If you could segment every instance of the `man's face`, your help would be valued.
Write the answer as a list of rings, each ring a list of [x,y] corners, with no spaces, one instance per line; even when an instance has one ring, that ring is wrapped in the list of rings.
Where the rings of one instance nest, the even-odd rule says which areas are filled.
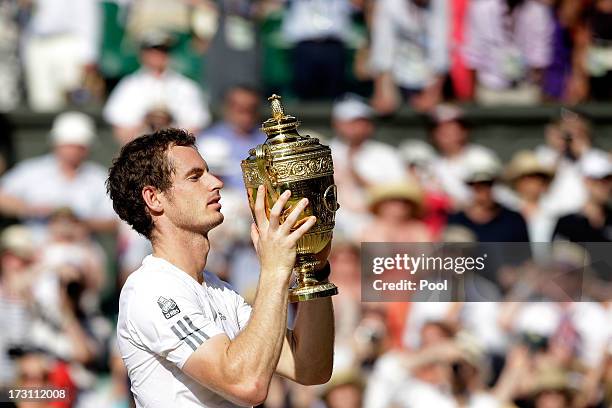
[[[467,141],[467,132],[458,122],[454,121],[442,122],[434,128],[432,135],[434,144],[441,153],[443,155],[449,155],[457,153],[463,148]]]
[[[259,99],[257,95],[251,92],[242,89],[238,89],[231,92],[227,97],[225,111],[225,119],[240,131],[246,133],[255,128],[259,119]]]
[[[468,184],[471,189],[472,193],[473,201],[476,204],[485,205],[489,205],[494,202],[492,193],[493,181],[482,181]]]
[[[56,145],[54,149],[55,155],[60,161],[67,164],[72,167],[79,167],[86,159],[89,153],[89,149],[85,146],[76,144],[63,144],[61,145]]]
[[[164,215],[176,226],[182,229],[204,234],[220,224],[224,219],[219,201],[220,197],[220,190],[223,186],[222,182],[208,171],[208,166],[196,149],[192,147],[174,146],[167,153],[168,159],[174,167],[174,173],[172,177],[172,187],[161,195],[164,211]]]
[[[150,48],[146,48],[141,50],[141,54],[140,54],[142,65],[152,70],[157,71],[164,71],[168,67],[169,61],[169,55],[167,50],[163,49]]]
[[[360,144],[372,136],[374,132],[374,126],[371,120],[364,118],[357,118],[359,119],[347,120],[338,120],[334,121],[334,128],[340,137],[350,144]]]

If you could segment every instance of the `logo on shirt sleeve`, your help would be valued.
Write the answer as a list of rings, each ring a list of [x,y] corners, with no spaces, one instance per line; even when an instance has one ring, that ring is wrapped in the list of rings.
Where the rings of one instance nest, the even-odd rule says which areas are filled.
[[[180,310],[177,305],[175,301],[170,298],[165,298],[161,296],[156,300],[165,318],[168,319],[180,313]]]

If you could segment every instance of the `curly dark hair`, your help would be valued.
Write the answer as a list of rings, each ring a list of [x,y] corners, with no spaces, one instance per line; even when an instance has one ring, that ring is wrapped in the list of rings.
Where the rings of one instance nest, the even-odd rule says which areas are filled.
[[[174,146],[182,146],[191,147],[195,146],[195,137],[185,130],[172,128],[157,131],[137,138],[123,146],[118,157],[113,160],[106,183],[107,192],[112,200],[115,212],[138,232],[150,239],[153,226],[153,220],[142,197],[142,189],[146,186],[151,186],[163,192],[168,190],[172,186],[171,177],[174,171],[173,163],[167,157],[168,150]]]

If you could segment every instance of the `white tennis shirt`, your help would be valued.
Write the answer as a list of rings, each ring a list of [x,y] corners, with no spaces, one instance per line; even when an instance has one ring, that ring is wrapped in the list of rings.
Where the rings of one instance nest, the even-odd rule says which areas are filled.
[[[186,273],[163,259],[149,255],[144,259],[141,267],[129,276],[120,294],[117,333],[119,350],[127,368],[137,407],[234,407],[235,405],[197,382],[183,372],[182,367],[190,355],[209,338],[224,333],[232,340],[246,326],[252,308],[227,284],[211,273],[204,271],[204,281],[201,285]]]

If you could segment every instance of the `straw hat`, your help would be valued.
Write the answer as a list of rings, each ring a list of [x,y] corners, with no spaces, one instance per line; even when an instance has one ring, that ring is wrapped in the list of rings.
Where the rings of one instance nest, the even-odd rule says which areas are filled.
[[[562,392],[569,396],[577,391],[575,385],[573,385],[569,378],[568,373],[557,367],[547,367],[539,370],[535,375],[530,392],[531,396],[536,396],[544,392],[551,391]]]
[[[376,207],[382,202],[390,200],[403,200],[411,202],[415,205],[415,211],[418,216],[423,213],[423,191],[413,180],[407,180],[402,182],[395,182],[379,184],[374,186],[368,190],[367,199],[368,208],[372,213],[376,213]]]
[[[508,183],[512,184],[519,178],[530,175],[543,175],[551,179],[554,177],[555,172],[553,167],[545,165],[541,162],[533,151],[524,150],[515,154],[506,168],[504,178]]]
[[[33,236],[27,227],[20,225],[12,225],[3,230],[0,236],[0,249],[11,252],[22,258],[31,258],[34,254],[36,249]]]

